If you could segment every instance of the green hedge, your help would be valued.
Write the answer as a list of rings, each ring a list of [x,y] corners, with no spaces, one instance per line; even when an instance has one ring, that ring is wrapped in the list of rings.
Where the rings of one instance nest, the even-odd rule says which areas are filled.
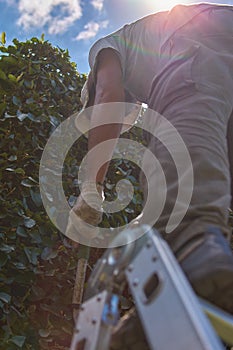
[[[46,142],[53,129],[69,115],[80,109],[80,91],[86,77],[78,74],[74,63],[70,62],[68,51],[52,47],[50,43],[41,39],[33,38],[25,42],[13,41],[12,45],[0,47],[0,129],[1,135],[0,139],[1,151],[0,155],[1,169],[0,173],[1,187],[0,269],[0,315],[1,327],[0,331],[1,349],[58,349],[69,344],[73,326],[71,304],[77,257],[77,253],[70,243],[57,231],[48,218],[42,205],[38,183],[38,172],[41,155]]]

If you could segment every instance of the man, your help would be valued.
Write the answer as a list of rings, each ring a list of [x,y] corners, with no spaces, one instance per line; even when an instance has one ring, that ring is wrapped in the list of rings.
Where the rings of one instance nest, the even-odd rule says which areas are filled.
[[[182,138],[190,154],[194,173],[194,186],[192,198],[185,217],[173,232],[166,234],[165,228],[175,204],[178,185],[177,175],[166,147],[153,138],[147,135],[150,149],[156,156],[165,172],[168,193],[164,209],[155,225],[168,242],[196,292],[200,295],[233,314],[233,257],[227,238],[229,238],[228,215],[231,200],[230,191],[230,175],[227,144],[227,126],[233,111],[233,7],[210,4],[199,4],[187,6],[179,5],[169,11],[153,14],[126,26],[114,33],[97,41],[91,49],[89,59],[91,70],[88,82],[88,89],[93,101],[89,100],[88,106],[125,101],[125,91],[129,91],[135,100],[148,104],[149,108],[163,115],[176,129]],[[101,220],[101,199],[95,193],[96,182],[100,194],[108,167],[108,162],[99,169],[98,152],[89,153],[88,158],[86,180],[83,185],[82,193],[72,212],[71,224],[76,227],[77,231],[82,230],[79,218],[96,227]],[[91,118],[91,130],[89,134],[89,151],[105,141],[112,140],[109,147],[102,149],[104,159],[110,159],[121,130],[121,124],[124,120],[123,114],[111,113],[111,109],[103,116],[101,109],[95,108]],[[156,174],[151,174],[149,181],[156,181]],[[142,186],[146,194],[146,185],[142,180]]]

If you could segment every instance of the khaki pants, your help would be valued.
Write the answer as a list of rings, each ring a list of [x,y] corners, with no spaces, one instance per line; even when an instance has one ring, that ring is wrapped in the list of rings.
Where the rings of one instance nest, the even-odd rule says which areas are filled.
[[[202,13],[176,32],[161,49],[161,57],[160,74],[156,76],[151,91],[149,107],[169,120],[177,130],[185,143],[191,158],[194,174],[194,185],[192,198],[182,222],[169,234],[165,232],[165,228],[175,204],[178,187],[178,181],[176,168],[166,147],[155,138],[149,136],[149,147],[159,161],[166,176],[167,188],[167,195],[164,208],[155,226],[164,236],[172,247],[173,251],[177,251],[184,243],[207,230],[209,226],[219,226],[225,235],[229,235],[228,218],[228,211],[231,201],[231,188],[230,167],[233,173],[233,150],[228,148],[233,142],[233,121],[229,122],[233,109],[233,11],[229,9],[212,9]],[[150,182],[154,183],[155,188],[159,186],[156,172],[150,172],[151,159],[144,157],[144,163]],[[142,185],[146,196],[146,183],[142,180]],[[154,206],[160,199],[155,194]],[[227,131],[228,121],[232,128]],[[232,160],[230,165],[228,155]]]

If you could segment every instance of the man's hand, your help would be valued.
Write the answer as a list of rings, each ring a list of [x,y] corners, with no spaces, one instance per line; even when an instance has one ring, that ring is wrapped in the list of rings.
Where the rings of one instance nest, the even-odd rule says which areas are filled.
[[[83,184],[81,193],[75,205],[70,212],[69,217],[68,223],[66,231],[66,236],[74,240],[79,241],[79,237],[82,237],[88,240],[94,238],[98,235],[99,229],[97,226],[102,220],[102,205],[104,198],[102,186],[93,182],[87,182]]]

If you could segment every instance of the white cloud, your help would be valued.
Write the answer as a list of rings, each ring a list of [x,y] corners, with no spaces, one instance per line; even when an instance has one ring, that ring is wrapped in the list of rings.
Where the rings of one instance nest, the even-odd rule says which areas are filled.
[[[108,21],[104,21],[97,23],[99,22],[92,22],[94,21],[87,23],[84,27],[85,30],[80,32],[76,37],[75,40],[86,40],[95,37],[97,33],[98,33],[100,29],[106,28],[108,24]]]
[[[91,3],[94,8],[100,11],[103,9],[104,0],[92,0]]]
[[[64,33],[68,28],[71,25],[77,20],[81,18],[82,14],[82,8],[81,10],[80,0],[42,0],[38,1],[32,0],[19,0],[18,7],[20,14],[17,24],[27,30],[33,27],[42,27],[46,25],[48,26],[48,33],[53,34]],[[56,14],[56,10],[59,10],[59,14]],[[53,16],[53,12],[55,13]]]

